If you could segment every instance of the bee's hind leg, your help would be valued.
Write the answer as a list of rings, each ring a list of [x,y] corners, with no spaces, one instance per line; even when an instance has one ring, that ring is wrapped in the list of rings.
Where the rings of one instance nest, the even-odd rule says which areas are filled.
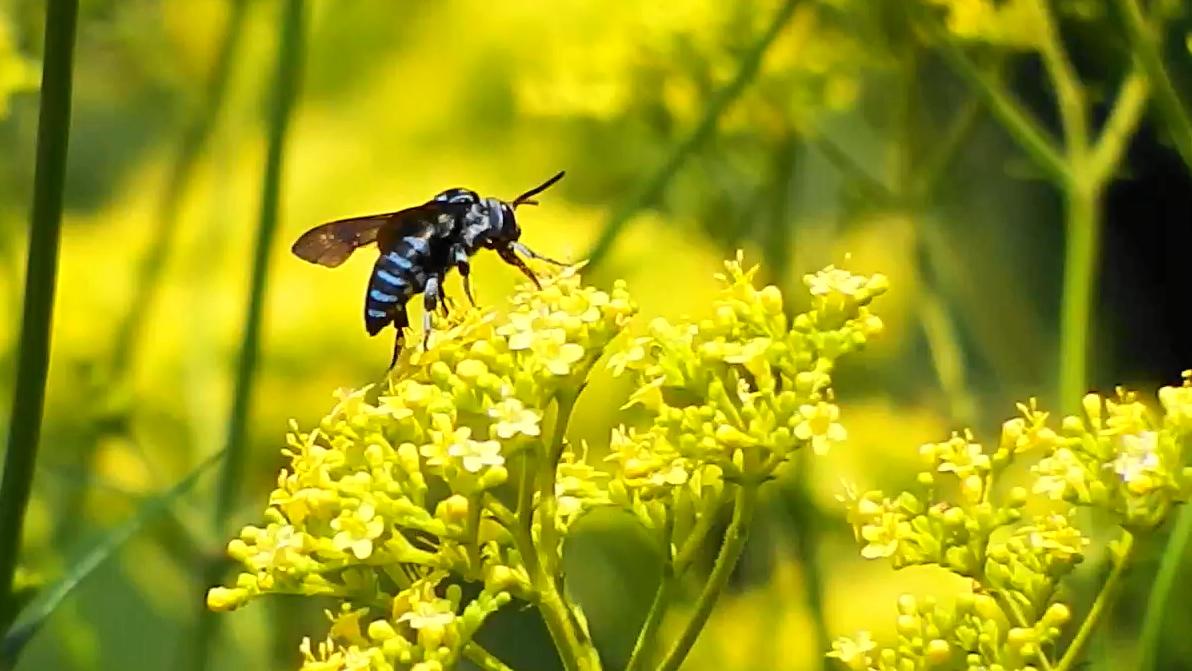
[[[393,369],[403,347],[405,339],[405,329],[409,324],[409,319],[405,307],[401,307],[396,312],[393,318],[393,325],[395,329],[395,336],[393,350],[388,369],[390,371]]]
[[[510,246],[513,250],[527,257],[560,266],[567,266],[569,264],[539,254],[535,252],[521,242],[513,242]]]

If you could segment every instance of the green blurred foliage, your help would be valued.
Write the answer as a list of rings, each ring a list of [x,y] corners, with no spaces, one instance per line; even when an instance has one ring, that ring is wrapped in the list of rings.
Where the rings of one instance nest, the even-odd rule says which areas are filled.
[[[906,196],[909,166],[926,165],[972,96],[930,53],[930,37],[913,29],[902,0],[805,0],[765,56],[758,75],[656,202],[633,218],[609,257],[590,274],[597,284],[626,279],[645,316],[705,315],[721,258],[738,247],[765,261],[769,281],[789,288],[807,271],[849,257],[849,269],[889,275],[885,337],[838,372],[849,444],[817,460],[808,495],[825,512],[818,552],[825,573],[826,623],[836,633],[892,623],[899,592],[949,593],[929,567],[895,573],[857,557],[834,498],[844,477],[866,489],[904,487],[915,477],[914,446],[944,438],[958,423],[920,307],[926,294],[936,298],[953,330],[968,393],[977,399],[976,429],[995,428],[1013,399],[1052,394],[1062,243],[1059,203],[995,122],[978,113],[926,198],[909,205],[874,197],[874,188]],[[569,176],[522,217],[526,241],[547,255],[571,259],[582,257],[608,217],[687,134],[781,4],[775,0],[604,3],[591,1],[320,2],[311,3],[305,74],[284,173],[281,246],[274,250],[260,376],[251,416],[247,486],[233,528],[250,519],[273,484],[288,419],[310,426],[330,407],[332,390],[381,379],[391,342],[367,338],[359,322],[369,254],[360,254],[334,272],[301,262],[288,253],[288,242],[322,220],[405,207],[455,184],[508,198],[562,168]],[[114,331],[136,295],[139,263],[154,238],[161,197],[183,131],[198,112],[231,3],[225,0],[88,0],[82,3],[65,222],[42,453],[25,539],[28,570],[52,577],[110,527],[222,445],[248,277],[279,3],[257,0],[249,8],[226,99],[178,206],[175,235],[130,368],[119,380],[108,376]],[[201,561],[220,552],[231,529],[208,528],[211,485],[183,501],[83,585],[28,648],[20,669],[155,669],[180,667],[202,604]],[[721,604],[685,669],[820,668],[789,518],[792,485],[773,489],[734,591]],[[42,2],[0,0],[0,403],[10,405],[36,117]],[[568,574],[609,660],[625,660],[656,581],[649,551],[627,519],[592,519],[568,547]],[[298,657],[290,642],[323,628],[323,615],[303,602],[227,614],[213,668],[288,669]],[[1016,56],[1033,42],[1026,1],[939,0],[950,30],[992,54]],[[1121,41],[1100,3],[1072,0],[1058,4],[1099,97],[1113,92],[1121,67]],[[542,625],[524,611],[498,617],[492,651],[528,669],[553,664]],[[623,384],[599,374],[576,412],[572,437],[602,441]],[[516,272],[483,252],[473,267],[479,301],[492,304],[518,281]],[[1166,636],[1163,660],[1187,659],[1188,637]],[[1150,582],[1138,579],[1122,609],[1136,608]],[[1190,625],[1185,608],[1170,614],[1168,632]],[[1122,380],[1148,389],[1172,380]]]

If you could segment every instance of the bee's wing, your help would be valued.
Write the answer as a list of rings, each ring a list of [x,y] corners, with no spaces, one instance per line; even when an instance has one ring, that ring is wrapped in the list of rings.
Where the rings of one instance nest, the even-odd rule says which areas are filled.
[[[298,238],[292,247],[292,252],[304,260],[329,267],[335,267],[343,263],[355,249],[375,242],[383,230],[399,236],[403,230],[414,230],[430,217],[436,217],[438,208],[432,203],[427,204],[395,212],[344,219],[326,223],[311,229]]]

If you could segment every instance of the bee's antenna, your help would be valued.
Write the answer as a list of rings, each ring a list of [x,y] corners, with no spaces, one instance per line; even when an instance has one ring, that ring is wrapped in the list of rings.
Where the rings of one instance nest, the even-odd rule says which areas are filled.
[[[533,199],[534,196],[542,192],[564,177],[566,171],[561,171],[544,183],[520,195],[512,201],[511,205],[514,209],[519,205],[538,205],[538,201]]]

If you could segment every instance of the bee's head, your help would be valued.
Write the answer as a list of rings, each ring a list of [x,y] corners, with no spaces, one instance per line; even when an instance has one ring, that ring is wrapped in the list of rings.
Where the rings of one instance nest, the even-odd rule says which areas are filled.
[[[501,246],[518,240],[521,234],[521,230],[516,220],[515,209],[520,205],[538,205],[537,201],[533,197],[550,187],[564,176],[565,172],[560,172],[542,184],[522,194],[509,203],[495,198],[485,199],[488,204],[491,230],[489,241],[490,246]]]
[[[487,244],[492,247],[502,247],[509,243],[516,241],[520,238],[521,233],[512,204],[499,199],[490,197],[486,199],[489,218],[489,232],[487,236]]]

